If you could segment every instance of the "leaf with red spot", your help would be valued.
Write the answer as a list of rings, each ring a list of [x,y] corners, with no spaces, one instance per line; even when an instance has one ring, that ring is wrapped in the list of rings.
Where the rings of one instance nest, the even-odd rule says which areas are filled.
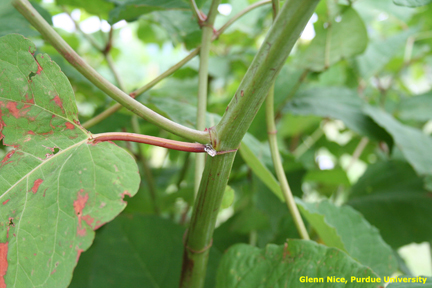
[[[70,281],[80,253],[90,246],[94,237],[94,230],[111,220],[123,210],[126,204],[123,200],[125,194],[134,195],[138,189],[139,181],[138,169],[132,157],[121,148],[113,144],[104,142],[95,145],[89,141],[91,134],[79,125],[74,94],[69,81],[57,65],[46,55],[34,55],[35,47],[33,43],[19,35],[8,35],[0,38],[0,138],[3,144],[12,148],[0,163],[0,287],[66,287]]]

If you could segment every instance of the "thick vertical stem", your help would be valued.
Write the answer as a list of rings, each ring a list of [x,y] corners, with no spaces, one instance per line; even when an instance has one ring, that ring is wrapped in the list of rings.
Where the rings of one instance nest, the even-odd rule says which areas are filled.
[[[314,10],[320,0],[286,0],[279,14],[241,83],[219,124],[210,130],[213,147],[218,151],[236,150],[264,100],[273,81],[285,62],[295,42],[306,25]],[[190,225],[186,236],[180,287],[201,288],[204,284],[209,249],[211,245],[215,222],[219,211],[220,205],[231,169],[235,153],[226,153],[212,158],[208,157],[195,204]]]
[[[201,131],[205,129],[206,121],[207,93],[208,95],[208,68],[210,48],[213,36],[213,26],[216,16],[218,6],[221,0],[213,0],[206,20],[202,25],[202,35],[200,55],[200,60],[198,80],[198,90],[197,113],[197,130]],[[195,160],[194,189],[195,193],[197,193],[204,168],[204,163],[205,155],[198,155],[197,153]],[[195,4],[194,0],[191,4]],[[199,10],[198,15],[199,17]]]
[[[181,282],[179,287],[186,288],[199,288],[204,286],[209,250],[212,244],[212,237],[218,213],[231,170],[232,164],[236,153],[226,153],[228,154],[219,155],[215,157],[207,157],[203,178],[198,192],[198,196],[195,202],[192,216],[190,224],[184,244],[185,248],[184,251]]]

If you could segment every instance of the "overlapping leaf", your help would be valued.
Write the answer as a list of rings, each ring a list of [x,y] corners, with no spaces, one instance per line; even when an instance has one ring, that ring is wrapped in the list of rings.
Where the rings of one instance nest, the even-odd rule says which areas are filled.
[[[351,282],[351,277],[366,278],[371,278],[375,279],[378,277],[371,270],[351,258],[339,249],[329,248],[311,241],[297,240],[288,240],[285,245],[278,246],[271,244],[264,249],[260,249],[246,244],[239,244],[232,247],[228,251],[222,258],[218,271],[216,287],[225,288],[247,288],[288,287],[292,288],[309,287],[319,288],[321,287],[374,288],[383,287],[378,283],[361,283]],[[299,282],[302,276],[307,276],[313,278],[323,278],[323,282],[319,283],[311,283]],[[347,282],[339,283],[328,282],[327,277],[331,278],[331,275],[338,279],[343,278]]]
[[[93,144],[90,140],[92,135],[79,125],[73,91],[67,79],[56,64],[46,55],[38,55],[34,58],[35,47],[33,43],[19,35],[9,35],[0,38],[0,134],[4,144],[12,148],[0,164],[0,254],[8,256],[1,259],[0,285],[18,287],[66,287],[71,279],[72,271],[81,253],[89,247],[94,237],[94,230],[115,217],[127,205],[122,199],[125,194],[134,195],[140,183],[136,165],[130,155],[122,149],[110,143]]]
[[[364,111],[379,125],[388,131],[388,132],[393,138],[396,145],[402,152],[407,160],[413,167],[419,175],[432,175],[432,155],[430,152],[432,149],[432,138],[424,133],[420,130],[403,124],[398,121],[391,115],[385,111],[376,107],[370,106],[365,106]]]
[[[183,249],[183,244],[182,240],[185,228],[171,222],[171,221],[154,216],[145,216],[135,213],[131,214],[121,215],[98,232],[94,245],[88,251],[84,253],[74,275],[70,288],[112,288],[125,287],[129,288],[166,287],[177,287],[180,279],[180,271]],[[206,276],[206,287],[213,287],[215,280],[216,268],[220,258],[220,253],[217,249],[211,248],[210,253],[209,267]]]
[[[347,252],[350,256],[371,268],[378,274],[382,276],[391,276],[397,269],[397,262],[389,245],[385,243],[379,234],[378,230],[367,222],[360,213],[348,206],[338,207],[327,201],[319,203],[306,203],[300,200],[297,200],[300,210],[304,216],[317,232],[323,241],[330,247],[335,247]]]
[[[363,21],[354,9],[346,6],[340,6],[341,12],[334,16],[327,22],[327,26],[323,27],[323,22],[319,21],[318,25],[315,28],[317,29],[316,36],[308,47],[299,57],[299,64],[302,68],[306,68],[315,71],[322,71],[341,60],[360,54],[365,50],[368,42],[368,38],[366,28]]]
[[[429,217],[432,212],[432,202],[431,193],[423,188],[423,179],[417,176],[415,172],[408,163],[399,161],[390,161],[388,162],[380,162],[370,165],[364,174],[352,188],[348,204],[354,207],[357,211],[361,212],[368,222],[378,228],[385,241],[394,248],[414,242],[419,242],[427,241],[432,238],[432,230],[430,224]]]

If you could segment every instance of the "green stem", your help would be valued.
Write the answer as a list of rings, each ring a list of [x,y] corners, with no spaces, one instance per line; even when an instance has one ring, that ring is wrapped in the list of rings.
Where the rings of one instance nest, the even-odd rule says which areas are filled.
[[[280,12],[242,81],[219,124],[209,129],[213,147],[217,150],[232,150],[237,148],[264,100],[272,83],[285,62],[294,44],[310,18],[319,0],[286,0]],[[212,237],[215,223],[231,169],[235,153],[228,153],[212,158],[208,157],[206,163],[196,202],[195,203],[190,224],[185,240],[185,246],[180,287],[197,288],[203,288],[209,251],[212,241]]]
[[[205,15],[203,15],[196,4],[195,0],[190,0],[191,5],[192,9],[192,10],[197,18],[198,19],[198,23],[201,25],[206,19],[205,20]]]
[[[169,76],[180,68],[192,59],[199,54],[201,47],[199,46],[183,59],[163,73],[147,84],[131,93],[130,95],[135,98],[137,96],[147,91],[153,87],[158,83],[165,78]],[[226,24],[222,26],[212,38],[212,41],[216,40],[220,34],[221,34],[231,25],[237,20],[248,12],[254,9],[263,5],[271,3],[270,0],[263,1],[257,2],[249,6],[231,18]],[[119,110],[123,107],[120,103],[116,103],[105,111],[84,123],[82,126],[87,129],[93,126],[102,121]]]
[[[219,209],[228,180],[235,154],[236,153],[229,153],[212,158],[207,156],[204,173],[194,206],[192,216],[184,245],[185,245],[183,260],[182,273],[180,283],[180,287],[185,288],[199,288],[204,286],[208,256],[210,248],[212,244],[212,237]]]
[[[273,162],[276,174],[284,197],[288,208],[292,216],[297,229],[302,239],[309,240],[309,236],[305,226],[295,202],[294,198],[284,171],[281,159],[279,154],[279,150],[277,142],[277,135],[276,126],[274,120],[274,87],[273,85],[268,94],[266,101],[266,118],[268,138]]]
[[[202,143],[209,143],[209,136],[207,132],[194,130],[179,124],[168,119],[155,112],[134,99],[104,78],[79,56],[61,37],[43,18],[32,6],[27,0],[13,0],[12,3],[17,10],[47,39],[58,52],[84,76],[88,79],[100,89],[115,100],[134,113],[152,123],[172,133],[188,139]]]
[[[239,12],[230,19],[219,29],[214,37],[214,40],[236,21],[243,16],[252,10],[261,6],[268,4],[272,2],[271,0],[266,0],[262,1],[259,1],[247,7],[243,10]]]
[[[213,33],[213,25],[217,14],[217,10],[220,0],[213,0],[206,20],[203,24],[202,29],[202,35],[200,55],[200,59],[198,81],[198,88],[197,111],[196,129],[200,131],[206,129],[207,96],[208,92],[208,67],[210,50]],[[194,189],[195,193],[197,193],[202,174],[204,167],[205,155],[198,155],[197,153],[195,160]]]
[[[266,120],[268,137],[270,149],[275,170],[281,189],[283,195],[288,208],[301,238],[308,240],[310,239],[307,231],[298,209],[295,202],[294,198],[284,171],[281,159],[277,142],[277,133],[275,121],[274,108],[274,82],[267,96],[266,101]],[[273,14],[275,18],[278,13],[279,9],[279,0],[272,0]]]
[[[294,150],[293,155],[294,155],[296,159],[300,158],[309,148],[313,146],[316,142],[324,133],[323,126],[324,126],[326,122],[325,122],[319,127],[309,136]]]
[[[160,214],[159,208],[157,204],[157,198],[156,187],[153,175],[150,168],[149,164],[145,155],[143,152],[140,144],[137,144],[138,155],[137,159],[141,162],[145,179],[147,183],[150,195],[151,200],[152,199],[154,211],[156,215]],[[141,133],[139,125],[137,116],[135,114],[132,118],[132,128],[134,132],[135,133],[139,134]]]

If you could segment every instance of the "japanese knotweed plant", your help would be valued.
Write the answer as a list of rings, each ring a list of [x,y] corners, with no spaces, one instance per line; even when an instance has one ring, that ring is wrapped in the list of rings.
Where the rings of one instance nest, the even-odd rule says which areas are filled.
[[[236,153],[256,114],[270,91],[267,108],[269,134],[274,135],[272,87],[293,46],[320,0],[287,0],[279,11],[279,1],[259,1],[236,15],[217,31],[213,27],[220,1],[212,0],[207,16],[200,12],[193,0],[191,4],[202,30],[202,44],[177,64],[148,84],[129,94],[124,91],[120,77],[113,70],[118,86],[114,85],[102,77],[69,46],[26,0],[14,0],[13,5],[66,60],[95,85],[119,103],[82,125],[79,121],[74,93],[68,79],[46,53],[35,55],[35,45],[21,35],[11,34],[0,38],[0,139],[10,148],[0,167],[0,287],[65,287],[70,283],[73,270],[82,252],[88,249],[96,235],[94,231],[117,216],[127,206],[123,196],[134,196],[138,189],[140,179],[137,166],[131,155],[111,142],[115,140],[139,142],[184,151],[202,153],[207,158],[197,157],[195,179],[197,194],[189,227],[184,237],[184,253],[180,287],[204,287],[207,265],[216,219]],[[239,17],[256,7],[273,3],[274,22],[220,121],[214,127],[204,127],[208,81],[208,61],[211,42]],[[276,260],[284,270],[301,277],[298,269],[307,269],[309,259],[320,262],[323,257],[333,264],[341,277],[348,273],[374,276],[372,271],[352,260],[337,249],[332,250],[305,240],[292,240],[283,247],[270,246],[264,252],[251,247],[237,247],[237,253],[230,252],[233,262],[221,261],[219,287],[234,287],[242,275],[242,260],[235,258],[245,252],[254,263],[264,257],[270,266]],[[164,117],[134,99],[174,72],[199,53],[200,57],[197,129],[191,129]],[[113,132],[93,135],[87,129],[117,111],[120,107],[124,107],[155,125],[190,141],[182,142],[133,133]],[[282,188],[274,188],[286,199],[300,234],[306,240],[309,236],[295,206],[278,157],[275,136],[271,136],[273,157]],[[111,66],[109,38],[106,47],[98,48]],[[279,274],[261,272],[263,277],[281,279]],[[238,269],[230,269],[235,261],[240,261]]]

